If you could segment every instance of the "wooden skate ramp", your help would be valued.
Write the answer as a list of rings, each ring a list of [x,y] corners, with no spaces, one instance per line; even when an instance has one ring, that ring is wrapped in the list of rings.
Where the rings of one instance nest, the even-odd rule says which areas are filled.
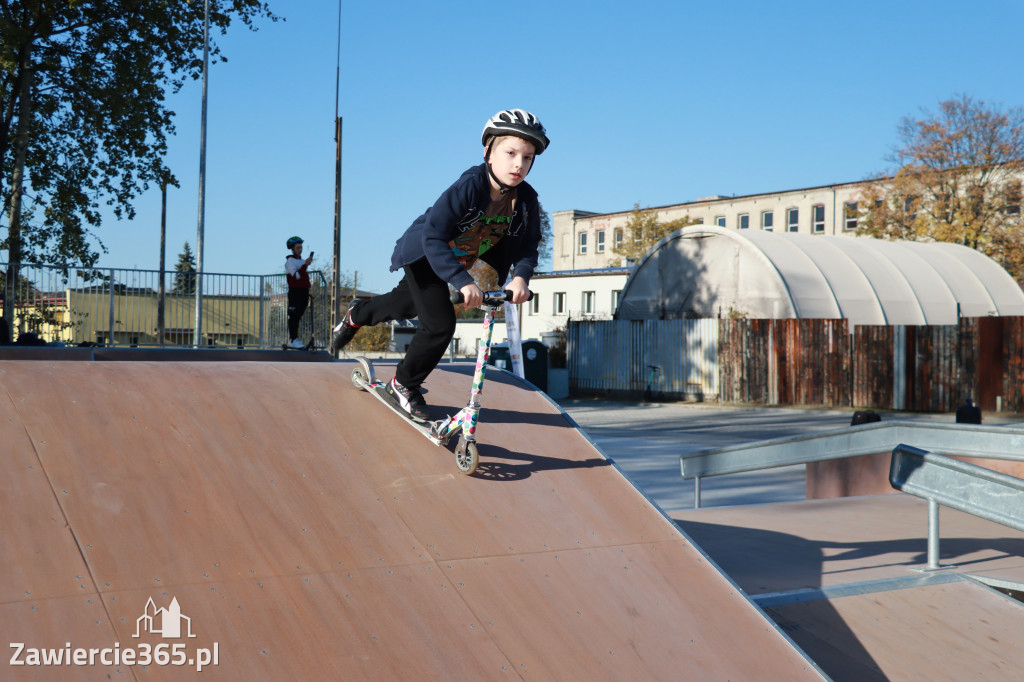
[[[184,679],[196,674],[188,660],[216,650],[219,659],[199,676],[210,680],[426,680],[559,679],[784,680],[823,679],[820,671],[541,394],[504,373],[489,376],[479,432],[481,463],[477,476],[459,475],[450,452],[435,446],[349,382],[351,363],[0,361],[0,435],[4,446],[0,480],[0,640],[34,649],[134,649],[180,644],[184,665],[13,666],[5,660],[0,679]],[[461,406],[468,391],[470,368],[443,365],[427,380],[428,399],[438,417]],[[160,636],[168,621],[181,624],[182,639]]]

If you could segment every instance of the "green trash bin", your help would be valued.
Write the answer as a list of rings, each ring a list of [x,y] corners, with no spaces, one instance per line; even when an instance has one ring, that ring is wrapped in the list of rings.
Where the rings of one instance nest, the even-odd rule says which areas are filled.
[[[548,350],[546,345],[539,341],[530,339],[522,343],[524,370],[526,380],[541,390],[547,393],[548,385]]]
[[[510,350],[507,342],[503,343],[495,344],[490,345],[488,360],[489,365],[512,372],[514,371],[512,366]]]

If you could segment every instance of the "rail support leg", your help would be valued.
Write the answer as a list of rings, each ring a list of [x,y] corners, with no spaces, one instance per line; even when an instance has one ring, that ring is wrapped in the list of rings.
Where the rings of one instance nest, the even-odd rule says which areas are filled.
[[[932,570],[939,568],[939,506],[936,501],[930,499],[928,502],[928,535],[927,556],[928,562],[927,569]]]

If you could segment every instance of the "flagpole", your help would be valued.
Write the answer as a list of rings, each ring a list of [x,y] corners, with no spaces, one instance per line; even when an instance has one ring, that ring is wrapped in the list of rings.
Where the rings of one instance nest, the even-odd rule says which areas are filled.
[[[201,346],[202,332],[202,298],[203,286],[202,277],[204,269],[205,192],[206,150],[207,124],[207,92],[209,61],[209,0],[204,0],[204,33],[201,120],[200,158],[199,179],[196,276],[195,281],[195,315],[193,345],[197,348]]]
[[[341,17],[342,0],[338,1],[338,21],[337,44],[336,77],[335,122],[336,159],[335,168],[335,202],[333,256],[333,267],[331,324],[332,328],[340,322],[341,310],[340,300],[341,232],[341,189],[342,167],[341,163],[342,153],[342,119],[339,114],[340,88]]]

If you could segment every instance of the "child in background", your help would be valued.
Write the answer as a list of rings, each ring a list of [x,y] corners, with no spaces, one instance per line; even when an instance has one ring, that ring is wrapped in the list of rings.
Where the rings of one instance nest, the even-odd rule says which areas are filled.
[[[306,260],[301,257],[303,246],[303,240],[296,235],[287,240],[287,246],[290,251],[286,258],[286,277],[288,285],[288,328],[290,340],[288,347],[295,349],[302,349],[307,345],[298,339],[298,329],[300,320],[308,305],[310,296],[310,279],[307,271],[313,257],[312,252]]]

